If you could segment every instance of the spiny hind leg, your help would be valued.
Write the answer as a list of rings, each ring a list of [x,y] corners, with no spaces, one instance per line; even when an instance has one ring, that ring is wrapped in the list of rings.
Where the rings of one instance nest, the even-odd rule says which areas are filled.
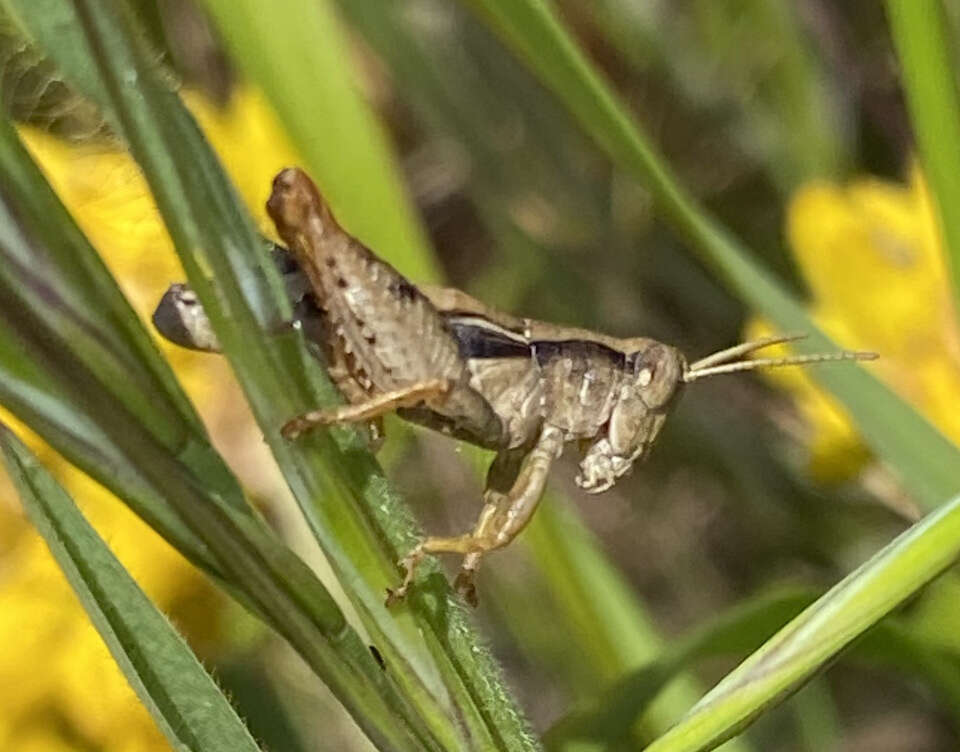
[[[561,454],[563,445],[562,431],[547,425],[543,430],[532,450],[525,456],[507,493],[495,491],[494,510],[486,515],[482,515],[473,534],[473,546],[465,556],[454,584],[455,589],[474,607],[477,602],[474,577],[484,555],[489,552],[504,547],[513,541],[530,521],[542,497],[553,461]]]
[[[445,379],[430,379],[411,385],[372,396],[361,402],[316,410],[312,411],[288,421],[281,429],[283,436],[289,439],[294,439],[306,431],[319,426],[370,421],[378,418],[401,407],[412,407],[426,401],[442,400],[450,393],[451,383]]]
[[[454,537],[428,537],[420,543],[400,561],[399,565],[404,572],[404,576],[400,585],[395,588],[388,588],[385,602],[388,607],[393,605],[404,599],[413,582],[418,565],[427,554],[436,553],[456,553],[467,554],[471,551],[474,538],[472,532]]]
[[[464,555],[464,561],[455,583],[456,590],[473,606],[477,601],[473,578],[482,558],[486,553],[506,546],[522,531],[532,516],[542,495],[552,463],[562,450],[562,432],[552,427],[546,427],[531,450],[518,462],[516,453],[500,452],[488,475],[488,487],[484,495],[485,503],[472,533],[451,537],[428,537],[400,562],[405,572],[404,580],[396,590],[388,591],[388,605],[403,598],[413,580],[416,567],[427,553],[459,553]],[[512,476],[512,482],[506,492],[498,489],[504,479]]]
[[[486,501],[473,531],[453,537],[430,536],[422,541],[400,561],[399,564],[405,575],[400,585],[395,589],[387,588],[386,606],[391,606],[404,598],[413,582],[418,565],[427,554],[448,553],[458,553],[468,557],[472,555],[478,535],[495,515],[505,497],[499,494],[497,499],[491,499],[489,494],[485,493]],[[463,593],[474,606],[476,602],[475,593],[471,601],[468,593]]]

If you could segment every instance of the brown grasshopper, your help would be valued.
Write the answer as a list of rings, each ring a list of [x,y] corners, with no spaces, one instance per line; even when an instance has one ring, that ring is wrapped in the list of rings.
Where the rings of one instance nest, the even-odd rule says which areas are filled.
[[[308,341],[320,346],[327,370],[348,404],[316,410],[290,420],[280,429],[290,440],[313,427],[349,423],[365,423],[376,437],[379,418],[392,410],[405,419],[497,452],[488,472],[481,513],[472,531],[452,537],[427,537],[399,562],[405,578],[388,596],[388,604],[404,597],[413,580],[417,564],[426,554],[457,553],[465,557],[454,586],[471,603],[477,602],[473,580],[482,556],[511,542],[529,521],[544,490],[551,466],[567,442],[587,443],[575,482],[588,493],[606,492],[647,453],[686,383],[711,375],[779,366],[875,358],[873,353],[849,352],[747,360],[739,358],[764,347],[800,338],[796,336],[775,336],[730,347],[690,364],[676,348],[644,337],[623,339],[497,312],[457,289],[416,286],[341,228],[309,177],[299,169],[286,169],[275,178],[267,209],[290,253],[279,248],[273,253]],[[216,338],[193,293],[183,285],[173,285],[153,315],[157,328],[171,340],[196,349],[217,350]]]

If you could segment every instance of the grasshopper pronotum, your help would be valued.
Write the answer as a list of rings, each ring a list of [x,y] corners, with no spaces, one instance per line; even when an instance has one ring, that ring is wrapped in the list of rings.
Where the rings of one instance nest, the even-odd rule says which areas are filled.
[[[347,401],[341,406],[316,410],[288,421],[280,430],[291,440],[312,427],[345,423],[366,423],[376,435],[379,417],[391,410],[406,419],[497,452],[488,472],[480,515],[472,531],[452,537],[427,537],[399,562],[405,573],[402,583],[388,594],[388,603],[404,597],[412,582],[417,564],[427,553],[459,553],[464,558],[455,586],[472,604],[476,599],[473,577],[484,554],[507,545],[528,523],[543,492],[551,466],[568,441],[587,443],[576,481],[587,493],[600,493],[612,487],[649,450],[685,384],[707,376],[761,368],[877,357],[872,353],[846,351],[792,357],[742,360],[743,356],[770,345],[795,340],[798,336],[778,336],[736,345],[689,364],[677,349],[648,338],[618,338],[496,312],[459,290],[414,285],[341,228],[309,178],[299,169],[286,169],[275,178],[267,209],[289,251],[278,248],[274,258],[283,275],[297,316],[310,340],[319,345],[331,377]],[[183,285],[173,285],[154,313],[155,326],[168,338],[191,348],[217,350],[216,338],[194,294]]]

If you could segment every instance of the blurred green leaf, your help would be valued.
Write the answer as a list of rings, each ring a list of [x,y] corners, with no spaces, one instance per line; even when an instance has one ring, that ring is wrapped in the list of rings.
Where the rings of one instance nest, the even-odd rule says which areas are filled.
[[[680,671],[693,669],[696,664],[710,658],[746,656],[762,646],[767,639],[816,600],[815,592],[806,588],[785,588],[756,595],[715,616],[669,645],[657,657],[613,684],[596,697],[585,702],[555,724],[546,735],[547,748],[561,750],[577,738],[611,744],[626,737],[654,700],[675,678]],[[863,636],[846,656],[849,660],[866,665],[892,669],[925,682],[935,689],[940,699],[960,724],[960,656],[911,627],[908,619],[886,619]]]
[[[958,73],[948,38],[949,28],[943,3],[939,0],[887,0],[887,9],[893,38],[898,52],[903,84],[924,172],[929,181],[943,237],[948,269],[951,276],[955,305],[960,311],[960,93],[958,89]]]
[[[67,374],[76,360],[84,366],[71,374],[77,383],[89,373],[92,389],[107,384],[113,401],[131,412],[155,439],[198,478],[203,478],[228,504],[249,511],[238,484],[208,442],[204,429],[167,366],[85,236],[81,233],[19,141],[8,120],[0,121],[0,168],[5,178],[0,185],[0,348],[0,400],[78,466],[128,500],[134,510],[199,565],[216,574],[220,568],[201,539],[194,535],[163,498],[152,493],[139,470],[127,463],[100,424],[112,415],[91,416],[89,406],[72,398],[49,371],[53,367]],[[44,362],[32,340],[45,335],[52,339],[45,351],[50,360]]]
[[[315,747],[314,740],[307,732],[303,719],[296,714],[290,706],[291,695],[297,694],[289,691],[279,691],[277,672],[271,672],[277,654],[268,650],[254,658],[248,654],[222,662],[218,662],[214,668],[218,683],[237,708],[242,712],[245,724],[264,748],[281,752],[309,752]],[[324,721],[331,722],[330,717],[324,717]]]
[[[582,648],[563,658],[561,672],[580,672],[581,680],[574,688],[574,703],[604,708],[603,717],[594,717],[590,722],[594,729],[621,729],[605,739],[623,737],[620,741],[654,738],[670,726],[701,694],[691,676],[683,673],[692,661],[677,660],[663,677],[676,681],[668,692],[644,696],[630,722],[619,726],[604,713],[622,707],[624,697],[613,697],[610,686],[621,687],[620,679],[638,670],[645,671],[653,664],[670,660],[664,657],[673,654],[675,642],[667,643],[658,633],[653,621],[576,514],[574,505],[549,494],[522,538],[533,552],[545,592],[568,633],[577,637]],[[551,732],[547,740],[555,749],[563,749],[573,737]],[[744,740],[735,740],[725,749],[729,752],[749,749]],[[512,608],[521,595],[517,594],[504,608]],[[556,620],[550,618],[545,627],[549,630]],[[584,683],[583,674],[589,675],[590,683]],[[517,635],[518,642],[523,642],[523,635]]]
[[[815,678],[794,696],[791,704],[796,720],[801,741],[800,748],[809,752],[838,752],[841,748],[841,733],[837,706],[830,691],[829,683],[824,678]]]
[[[714,617],[691,634],[674,641],[658,656],[639,669],[619,680],[601,694],[558,721],[546,735],[547,748],[560,750],[572,739],[592,739],[611,743],[625,738],[653,700],[678,672],[709,656],[744,655],[757,648],[778,628],[813,600],[814,596],[805,591],[785,591],[754,598]]]
[[[262,2],[255,0],[203,0],[236,60],[246,74],[266,92],[317,184],[322,188],[344,226],[370,246],[389,253],[391,260],[415,280],[435,281],[440,275],[426,238],[409,201],[382,127],[361,97],[349,42],[329,0],[276,0],[270,6],[270,23],[264,23]]]
[[[734,145],[748,163],[756,161],[784,193],[794,190],[802,180],[835,177],[849,159],[849,135],[844,125],[842,98],[848,95],[828,74],[823,56],[819,55],[819,41],[810,34],[796,4],[787,0],[754,0],[731,4],[700,0],[691,4],[687,13],[678,13],[674,5],[640,5],[630,0],[600,0],[588,18],[637,74],[659,79],[666,78],[671,91],[681,95],[696,122],[693,127],[721,131],[725,142]]]
[[[550,0],[466,0],[483,15],[569,109],[584,128],[618,166],[643,180],[666,216],[692,243],[692,248],[737,296],[784,331],[809,332],[810,336],[797,350],[806,351],[832,350],[835,346],[818,328],[801,305],[765,270],[758,265],[737,239],[699,206],[679,184],[610,88],[557,19]],[[815,377],[845,405],[868,444],[899,473],[906,487],[928,508],[932,508],[960,489],[960,450],[870,372],[849,363],[840,367],[816,369]]]
[[[142,592],[63,490],[30,452],[5,426],[0,425],[0,439],[6,466],[20,494],[26,512],[41,534],[120,668],[174,749],[196,752],[258,752],[259,748],[232,707],[180,635]]]
[[[739,732],[765,709],[782,701],[823,668],[853,641],[954,563],[960,552],[960,497],[956,497],[907,530],[786,625],[716,686],[674,727],[649,747],[650,752],[708,750]]]

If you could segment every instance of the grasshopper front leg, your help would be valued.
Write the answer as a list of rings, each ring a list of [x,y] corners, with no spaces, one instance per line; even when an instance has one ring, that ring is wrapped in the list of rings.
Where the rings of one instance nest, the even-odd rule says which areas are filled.
[[[552,463],[562,453],[563,437],[561,430],[551,426],[545,426],[533,447],[522,459],[517,473],[510,472],[510,467],[516,468],[516,452],[501,452],[497,457],[488,476],[488,486],[484,494],[484,506],[472,532],[452,537],[429,537],[423,541],[399,563],[405,571],[404,580],[398,588],[388,591],[387,606],[397,602],[405,596],[414,578],[416,567],[426,554],[457,553],[464,555],[464,561],[455,582],[456,589],[474,607],[477,602],[473,578],[482,558],[486,553],[506,546],[522,531],[532,516],[542,496]],[[513,475],[514,479],[506,494],[497,488],[504,477]]]
[[[413,407],[424,402],[441,401],[450,393],[451,383],[444,379],[433,379],[378,394],[362,402],[315,410],[288,421],[280,430],[284,438],[293,439],[315,427],[347,423],[363,422],[373,420],[402,407]]]

